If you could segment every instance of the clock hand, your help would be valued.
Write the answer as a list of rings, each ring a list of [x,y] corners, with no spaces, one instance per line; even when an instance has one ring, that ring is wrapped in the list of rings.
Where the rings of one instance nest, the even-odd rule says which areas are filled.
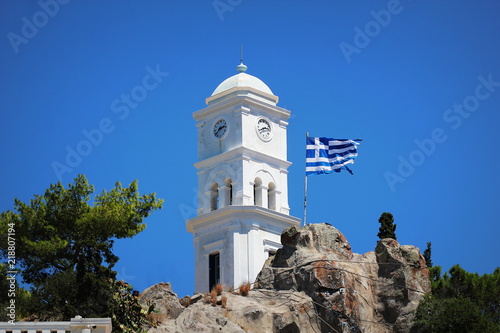
[[[258,130],[261,131],[261,132],[265,130],[266,130],[270,131],[270,127],[266,126],[262,127]]]
[[[223,128],[224,130],[226,126],[222,126],[220,127],[219,127],[216,133],[216,135],[219,135],[219,133]]]

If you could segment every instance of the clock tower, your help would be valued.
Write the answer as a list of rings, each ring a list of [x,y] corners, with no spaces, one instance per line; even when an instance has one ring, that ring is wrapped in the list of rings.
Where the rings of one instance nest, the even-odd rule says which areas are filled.
[[[187,230],[193,234],[195,251],[195,292],[207,292],[217,283],[236,288],[245,282],[253,283],[268,256],[281,247],[280,236],[283,230],[291,226],[300,226],[300,219],[289,215],[287,183],[288,168],[291,164],[287,159],[287,122],[291,112],[277,106],[278,98],[263,81],[245,72],[247,67],[241,63],[237,68],[239,73],[223,81],[206,100],[207,107],[193,113],[198,132],[198,161],[195,165],[198,176],[198,205],[197,216],[186,221]]]

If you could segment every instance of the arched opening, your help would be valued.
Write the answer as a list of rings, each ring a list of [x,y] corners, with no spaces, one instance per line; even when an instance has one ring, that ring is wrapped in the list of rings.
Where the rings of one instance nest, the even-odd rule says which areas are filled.
[[[267,190],[268,200],[268,208],[272,210],[276,210],[276,188],[274,183],[270,182],[268,186],[268,192]]]
[[[261,179],[257,177],[254,181],[254,205],[261,206],[262,206],[262,183]]]
[[[229,178],[228,177],[225,181],[225,206],[234,204],[233,203],[233,191],[232,180]]]
[[[229,184],[229,196],[230,200],[229,204],[232,205],[233,205],[233,188],[232,184],[233,183]]]
[[[212,211],[218,209],[219,204],[218,200],[219,201],[218,185],[217,183],[213,183],[210,188],[210,210]]]

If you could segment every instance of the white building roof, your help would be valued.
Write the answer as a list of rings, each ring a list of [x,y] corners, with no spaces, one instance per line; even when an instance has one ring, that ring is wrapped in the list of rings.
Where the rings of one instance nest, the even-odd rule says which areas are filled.
[[[214,91],[211,96],[214,96],[220,93],[236,87],[248,87],[253,88],[271,95],[274,95],[270,88],[261,80],[254,76],[244,73],[246,66],[241,64],[236,68],[240,73],[230,77],[223,81]]]

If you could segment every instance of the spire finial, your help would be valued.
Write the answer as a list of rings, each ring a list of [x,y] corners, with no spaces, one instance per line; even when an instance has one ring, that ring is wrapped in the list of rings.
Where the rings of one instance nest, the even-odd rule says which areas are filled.
[[[247,70],[247,66],[243,64],[243,46],[240,46],[240,63],[236,68],[238,72],[242,73],[246,71]]]

